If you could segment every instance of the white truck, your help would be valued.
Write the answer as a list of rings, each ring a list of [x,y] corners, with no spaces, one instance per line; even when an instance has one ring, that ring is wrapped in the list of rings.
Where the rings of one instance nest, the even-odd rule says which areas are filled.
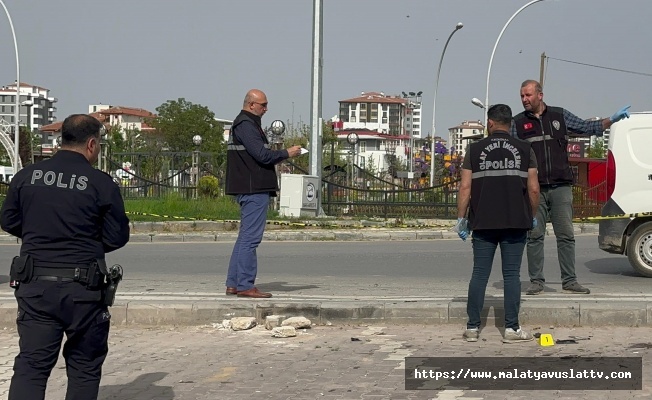
[[[652,277],[652,111],[631,113],[630,118],[619,121],[612,126],[609,138],[607,161],[607,200],[600,215],[605,218],[599,221],[599,248],[610,253],[625,254],[633,268],[643,276]]]

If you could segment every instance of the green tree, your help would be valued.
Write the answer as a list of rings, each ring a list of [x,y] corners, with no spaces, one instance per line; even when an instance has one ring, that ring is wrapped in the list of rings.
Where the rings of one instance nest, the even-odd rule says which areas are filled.
[[[371,156],[367,159],[365,170],[370,174],[374,176],[377,176],[379,171],[378,172],[378,167],[375,160],[375,157]]]
[[[338,145],[337,134],[329,123],[324,122],[322,128],[322,168],[331,164],[331,149],[334,148],[335,150],[334,156],[335,164],[342,164],[346,163],[337,152]],[[295,145],[299,145],[307,149],[309,148],[309,142],[311,134],[311,126],[305,124],[301,124],[296,127],[289,128],[290,134],[284,137],[284,147],[287,148]],[[291,162],[307,171],[309,168],[309,157],[306,153],[306,155],[293,158]]]
[[[33,142],[33,138],[32,134],[26,126],[20,126],[19,133],[19,156],[21,160],[23,166],[30,165],[32,162]]]
[[[112,152],[117,153],[126,152],[127,150],[126,145],[126,141],[123,135],[121,127],[118,125],[112,125],[107,131],[106,135],[106,139],[110,146]]]
[[[588,152],[587,154],[588,158],[603,158],[605,157],[606,149],[604,143],[604,139],[600,138],[595,141],[594,145],[589,147]]]
[[[32,160],[33,149],[35,141],[31,132],[24,126],[20,126],[19,133],[19,156],[23,166],[31,164]],[[0,145],[0,164],[8,166],[11,166],[10,158],[6,148]],[[11,142],[11,153],[13,154],[14,149],[13,148],[14,138],[13,134],[9,134]]]
[[[169,150],[179,152],[194,151],[195,147],[192,140],[194,135],[200,135],[202,139],[201,151],[206,152],[212,152],[225,155],[226,146],[223,136],[224,129],[222,123],[216,121],[214,113],[204,106],[186,101],[183,97],[176,100],[170,100],[156,108],[158,115],[149,122],[163,138]]]

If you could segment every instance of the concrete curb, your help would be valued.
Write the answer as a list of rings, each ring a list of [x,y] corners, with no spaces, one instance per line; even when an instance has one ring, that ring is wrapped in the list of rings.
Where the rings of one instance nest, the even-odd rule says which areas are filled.
[[[462,326],[466,323],[466,298],[441,299],[433,298],[361,300],[347,299],[312,299],[308,300],[282,299],[257,300],[226,297],[204,298],[189,301],[177,300],[127,300],[133,296],[126,295],[111,308],[113,324],[123,326],[207,325],[235,317],[255,317],[259,324],[263,324],[267,315],[304,316],[316,324],[415,324],[424,325],[454,324]],[[569,300],[560,298],[536,299],[522,298],[520,321],[524,326],[652,326],[652,298],[633,299],[627,298],[620,301],[614,298],[608,303],[603,299]],[[486,298],[482,324],[502,326],[504,313],[502,297]],[[0,328],[15,328],[16,302],[4,298],[0,303]]]

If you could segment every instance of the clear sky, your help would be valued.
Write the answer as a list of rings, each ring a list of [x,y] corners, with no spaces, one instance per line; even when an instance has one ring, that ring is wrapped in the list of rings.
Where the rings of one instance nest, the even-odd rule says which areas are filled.
[[[18,40],[22,81],[48,88],[59,99],[57,117],[61,120],[71,113],[85,113],[89,104],[109,104],[144,108],[152,111],[167,100],[181,98],[209,107],[220,118],[232,119],[238,114],[246,90],[257,87],[267,93],[270,106],[263,123],[268,124],[274,119],[310,123],[312,22],[313,0],[3,0],[12,17]],[[472,96],[485,100],[488,61],[499,33],[511,15],[528,1],[522,0],[324,0],[323,118],[328,120],[338,112],[338,101],[357,96],[362,91],[381,91],[387,94],[424,91],[423,136],[431,132],[433,99],[437,67],[445,41],[459,21],[465,26],[452,37],[443,61],[438,90],[436,133],[447,138],[447,129],[465,120],[483,120],[483,111],[470,103]],[[514,19],[505,32],[495,53],[490,80],[490,103],[506,103],[519,113],[522,109],[518,92],[523,79],[539,79],[541,52],[553,58],[643,73],[649,76],[624,73],[553,60],[547,62],[544,98],[550,105],[563,106],[581,117],[609,116],[626,104],[632,104],[632,111],[652,111],[652,31],[650,27],[652,0],[546,0],[529,6]],[[14,48],[8,21],[0,8],[0,85],[15,81]]]

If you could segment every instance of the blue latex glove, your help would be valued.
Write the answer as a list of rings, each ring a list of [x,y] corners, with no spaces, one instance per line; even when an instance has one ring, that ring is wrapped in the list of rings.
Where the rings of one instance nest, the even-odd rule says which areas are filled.
[[[532,229],[533,229],[537,228],[538,224],[538,222],[535,216],[533,219]]]
[[[463,241],[467,241],[466,240],[469,235],[470,231],[468,225],[468,219],[466,218],[458,218],[457,224],[452,228],[453,231],[458,233],[458,235]]]
[[[610,117],[610,122],[614,123],[621,120],[625,118],[629,118],[630,114],[629,111],[630,105],[624,107],[620,110]]]

